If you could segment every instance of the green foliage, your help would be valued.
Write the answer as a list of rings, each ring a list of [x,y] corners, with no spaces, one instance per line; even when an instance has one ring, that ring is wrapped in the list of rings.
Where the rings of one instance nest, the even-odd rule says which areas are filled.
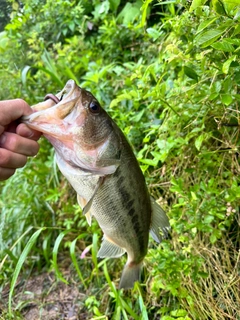
[[[0,36],[0,99],[23,97],[31,104],[42,100],[46,93],[59,91],[70,77],[94,94],[125,133],[133,146],[151,192],[168,212],[172,228],[172,238],[157,248],[151,240],[149,251],[145,261],[143,285],[136,285],[131,293],[119,291],[110,278],[118,279],[125,259],[98,261],[96,255],[102,233],[96,223],[89,228],[76,203],[76,197],[57,171],[49,145],[43,140],[40,154],[1,187],[0,246],[0,280],[5,286],[11,276],[15,275],[12,291],[21,265],[23,275],[29,269],[53,269],[60,280],[66,281],[59,265],[63,256],[69,256],[80,287],[90,293],[84,305],[92,318],[137,319],[235,319],[239,311],[237,304],[239,280],[238,270],[239,252],[239,203],[240,193],[239,170],[239,103],[240,65],[239,49],[240,39],[240,10],[238,2],[195,0],[191,2],[182,0],[170,1],[122,1],[118,0],[70,1],[39,1],[27,0],[20,9],[14,1],[10,22]],[[33,230],[29,227],[42,230],[24,263],[19,257],[27,251]],[[84,249],[84,258],[78,258]]]

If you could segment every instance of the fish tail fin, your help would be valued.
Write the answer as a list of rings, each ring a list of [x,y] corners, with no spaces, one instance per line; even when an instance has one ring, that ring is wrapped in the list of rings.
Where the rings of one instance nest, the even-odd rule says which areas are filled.
[[[119,289],[128,289],[132,288],[135,282],[140,280],[141,268],[142,263],[137,264],[130,262],[132,263],[127,263],[124,268],[122,274],[119,285]]]

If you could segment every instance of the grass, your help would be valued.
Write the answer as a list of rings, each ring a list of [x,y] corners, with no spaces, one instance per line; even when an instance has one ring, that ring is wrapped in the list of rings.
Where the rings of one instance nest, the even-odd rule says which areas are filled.
[[[206,244],[199,240],[199,246],[195,248],[196,254],[201,256],[204,260],[203,269],[207,276],[205,279],[200,279],[198,283],[193,283],[190,277],[188,277],[186,286],[187,290],[191,291],[192,297],[195,302],[194,310],[195,318],[212,319],[218,319],[222,320],[227,319],[240,319],[239,291],[240,285],[240,278],[239,274],[240,266],[240,253],[230,239],[222,238],[216,245]],[[191,312],[191,306],[186,302],[186,307]]]
[[[91,319],[123,319],[180,320],[239,319],[239,225],[240,170],[239,165],[239,99],[240,69],[238,49],[239,39],[239,17],[234,11],[221,14],[205,1],[184,1],[159,3],[151,0],[145,1],[137,18],[135,14],[140,2],[132,1],[132,5],[116,1],[100,1],[94,0],[92,9],[87,1],[76,4],[73,11],[62,10],[67,1],[58,6],[58,10],[47,1],[43,10],[37,11],[38,21],[30,19],[36,16],[35,5],[30,5],[11,21],[9,41],[1,52],[3,58],[2,69],[7,69],[0,80],[3,93],[1,98],[21,96],[31,103],[42,100],[47,92],[57,92],[70,76],[96,96],[127,135],[134,148],[151,193],[168,212],[172,228],[172,237],[158,246],[150,241],[148,254],[144,262],[141,284],[136,284],[132,291],[118,291],[117,285],[126,258],[97,260],[97,253],[102,235],[96,221],[89,227],[78,206],[75,194],[58,172],[51,147],[42,138],[40,154],[9,180],[1,184],[0,247],[0,289],[5,303],[0,306],[2,319],[23,319],[27,303],[20,295],[19,283],[26,279],[30,282],[39,273],[46,277],[54,273],[56,277],[51,288],[62,284],[66,290],[74,288],[81,294],[76,303],[79,312]],[[46,12],[57,17],[60,26],[63,20],[64,26],[50,34],[46,31],[51,28]],[[39,312],[47,311],[49,290],[42,293]],[[126,4],[128,13],[125,19],[121,14]],[[221,37],[217,39],[211,36],[221,31]],[[92,30],[86,26],[90,21],[94,25]]]

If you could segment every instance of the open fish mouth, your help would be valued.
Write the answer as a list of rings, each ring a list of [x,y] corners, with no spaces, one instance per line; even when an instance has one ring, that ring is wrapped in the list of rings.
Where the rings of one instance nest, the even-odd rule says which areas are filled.
[[[56,103],[57,104],[63,99],[60,99],[55,95],[51,93],[49,94],[48,94],[44,97],[44,101],[48,100],[49,99],[50,99]]]
[[[81,92],[79,88],[76,84],[74,80],[69,80],[61,91],[55,95],[51,93],[47,94],[44,99],[44,101],[32,106],[33,111],[35,111],[33,114],[26,116],[21,117],[20,121],[29,124],[37,119],[38,117],[43,115],[42,111],[50,108],[54,107],[56,111],[61,108],[64,114],[70,112],[66,109],[71,109],[73,105],[77,100],[79,97]]]
[[[68,145],[72,150],[73,138],[72,130],[74,130],[74,124],[77,117],[79,126],[83,125],[85,120],[85,116],[84,112],[79,112],[76,115],[76,110],[75,106],[77,105],[79,99],[81,99],[81,89],[77,85],[74,80],[69,80],[61,91],[55,95],[51,93],[47,94],[42,102],[32,106],[34,112],[27,116],[23,116],[20,118],[20,122],[25,123],[29,127],[35,130],[42,132],[47,139],[54,145],[55,145],[54,141],[61,141]]]

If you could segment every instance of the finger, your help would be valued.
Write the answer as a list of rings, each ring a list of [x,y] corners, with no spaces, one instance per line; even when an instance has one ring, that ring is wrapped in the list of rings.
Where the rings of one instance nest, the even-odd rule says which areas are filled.
[[[37,141],[40,137],[41,137],[42,133],[35,130],[30,129],[27,125],[22,123],[23,124],[19,124],[16,129],[16,133],[23,137],[29,138],[29,139]]]
[[[21,155],[28,156],[35,156],[39,150],[39,146],[37,142],[33,140],[25,138],[13,133],[5,132],[0,137],[0,147]]]
[[[33,111],[25,101],[21,99],[13,99],[15,100],[10,100],[0,101],[0,111],[1,109],[0,116],[0,121],[1,125],[6,126],[19,118],[24,115],[28,115],[32,113]]]
[[[13,152],[5,149],[0,148],[0,167],[4,168],[13,169],[19,168],[23,167],[26,163],[27,161],[27,157],[24,155],[16,153]]]
[[[4,168],[0,167],[0,181],[6,180],[7,179],[13,175],[15,173],[16,169],[14,169]]]

